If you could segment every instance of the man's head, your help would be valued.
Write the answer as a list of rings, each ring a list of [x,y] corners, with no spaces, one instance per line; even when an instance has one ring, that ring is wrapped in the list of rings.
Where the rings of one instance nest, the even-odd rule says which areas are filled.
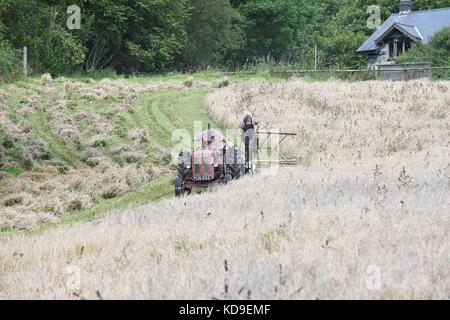
[[[244,118],[243,122],[245,123],[243,124],[249,125],[253,124],[253,119],[251,115],[249,114],[247,114]]]

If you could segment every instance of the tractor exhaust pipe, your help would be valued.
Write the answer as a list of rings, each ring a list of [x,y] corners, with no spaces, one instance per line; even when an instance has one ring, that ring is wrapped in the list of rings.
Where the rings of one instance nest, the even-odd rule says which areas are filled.
[[[208,123],[207,139],[207,145],[209,150],[211,149],[211,145],[212,141],[211,136],[211,125],[212,124]]]

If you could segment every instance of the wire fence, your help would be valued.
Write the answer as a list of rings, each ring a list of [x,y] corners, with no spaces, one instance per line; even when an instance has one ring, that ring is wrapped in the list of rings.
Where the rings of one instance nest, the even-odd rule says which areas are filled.
[[[400,65],[397,67],[393,64],[391,68],[367,69],[350,69],[328,70],[275,70],[270,72],[271,74],[283,77],[295,77],[325,78],[351,79],[358,80],[374,80],[378,79],[387,80],[410,80],[422,78],[440,79],[445,80],[450,80],[450,66],[434,67],[427,67],[423,68],[415,67],[409,67]]]
[[[288,70],[267,70],[266,73],[274,76],[286,78],[295,77],[307,78],[320,80],[334,78],[346,80],[410,80],[424,78],[428,78],[440,80],[450,80],[450,66],[430,67],[409,67],[406,65],[387,65],[391,68],[363,69],[332,69],[310,70]],[[255,69],[255,70],[246,71],[226,72],[222,73],[225,75],[247,75],[258,74],[259,70]]]
[[[436,80],[450,80],[450,66],[441,66],[431,67],[429,63],[420,62],[422,63],[382,65],[372,69],[354,69],[350,68],[336,69],[289,69],[288,65],[283,66],[266,64],[267,65],[257,65],[253,68],[249,70],[242,70],[231,72],[223,72],[216,70],[217,74],[228,75],[254,75],[263,73],[278,77],[285,78],[297,77],[318,80],[337,79],[358,81],[371,80],[411,80],[423,78],[428,78]],[[14,79],[21,75],[26,75],[34,73],[29,61],[27,54],[27,47],[12,51],[14,59],[10,62],[12,70],[8,70],[10,74],[14,74]],[[141,73],[134,76],[160,76],[165,75],[160,73]],[[165,74],[168,76],[178,74],[178,71]]]

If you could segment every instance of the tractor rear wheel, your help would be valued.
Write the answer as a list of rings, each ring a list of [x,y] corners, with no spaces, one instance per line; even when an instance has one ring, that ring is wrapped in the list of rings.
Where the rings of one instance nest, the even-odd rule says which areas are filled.
[[[178,176],[177,176],[175,180],[175,196],[177,197],[181,197],[183,195],[182,182],[182,178]]]
[[[246,173],[245,169],[245,165],[243,164],[242,163],[239,167],[239,177],[243,177]]]
[[[233,178],[231,174],[227,173],[224,178],[225,184],[227,184],[232,181]]]

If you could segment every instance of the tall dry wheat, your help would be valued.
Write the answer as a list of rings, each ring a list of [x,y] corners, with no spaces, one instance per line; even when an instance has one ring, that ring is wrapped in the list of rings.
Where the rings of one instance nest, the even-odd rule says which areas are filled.
[[[235,126],[242,113],[250,109],[262,123],[301,133],[288,147],[290,153],[300,156],[301,166],[281,168],[276,176],[257,175],[237,181],[209,193],[165,201],[157,205],[119,212],[97,222],[61,228],[36,237],[18,236],[0,239],[0,298],[101,298],[254,299],[279,298],[294,299],[375,298],[379,299],[450,298],[450,165],[449,82],[418,81],[405,83],[377,82],[351,83],[340,82],[310,83],[291,81],[277,84],[256,81],[222,89],[208,96],[205,107],[226,125]]]

